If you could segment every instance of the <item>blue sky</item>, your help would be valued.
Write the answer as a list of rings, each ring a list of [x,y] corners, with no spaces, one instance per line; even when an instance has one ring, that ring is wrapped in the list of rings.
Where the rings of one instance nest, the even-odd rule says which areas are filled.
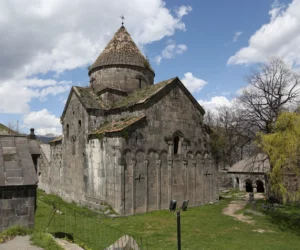
[[[156,73],[155,82],[178,76],[189,89],[197,100],[207,109],[215,109],[221,105],[229,105],[236,92],[246,84],[244,78],[257,63],[265,62],[269,56],[279,56],[297,67],[300,65],[300,0],[281,1],[265,0],[242,1],[238,0],[222,1],[212,0],[208,1],[150,0],[133,0],[128,3],[120,0],[102,1],[91,0],[74,2],[69,0],[37,1],[29,1],[22,6],[14,0],[0,2],[0,35],[5,38],[0,43],[0,49],[5,53],[0,59],[0,123],[6,124],[19,122],[22,131],[26,132],[34,126],[39,134],[53,133],[60,134],[59,118],[62,113],[71,85],[88,85],[87,66],[93,62],[121,24],[120,15],[125,14],[125,26],[150,62]]]

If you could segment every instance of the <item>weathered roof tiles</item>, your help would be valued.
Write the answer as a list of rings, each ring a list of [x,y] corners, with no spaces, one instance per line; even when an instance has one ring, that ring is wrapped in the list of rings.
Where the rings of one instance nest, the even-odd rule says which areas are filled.
[[[266,154],[258,154],[244,159],[232,165],[232,166],[228,171],[228,173],[239,173],[256,174],[260,173],[262,174],[267,173],[270,169],[270,164]]]
[[[36,171],[33,162],[32,155],[38,155],[41,153],[36,149],[36,144],[31,142],[26,136],[6,136],[2,135],[0,138],[0,186],[9,186],[32,185],[36,185],[38,180]]]
[[[94,131],[89,134],[91,135],[95,135],[95,134],[99,135],[107,133],[110,133],[119,132],[130,126],[146,117],[146,116],[142,115],[144,116],[130,116],[123,119],[115,120],[114,121],[102,124],[99,128]]]
[[[59,136],[50,141],[49,140],[49,144],[54,144],[62,141],[63,136],[61,136],[63,135]]]
[[[94,63],[89,69],[90,71],[96,68],[113,65],[129,65],[141,67],[149,69],[153,72],[153,70],[150,65],[150,64],[140,51],[139,49],[132,39],[130,35],[127,31],[123,25],[114,35],[103,51],[99,56]]]

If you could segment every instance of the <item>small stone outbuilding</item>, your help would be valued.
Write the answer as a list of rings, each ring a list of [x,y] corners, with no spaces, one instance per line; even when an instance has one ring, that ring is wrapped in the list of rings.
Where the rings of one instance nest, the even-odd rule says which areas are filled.
[[[257,155],[249,157],[238,162],[231,166],[227,173],[232,177],[232,181],[235,188],[237,188],[241,191],[252,192],[267,193],[267,174],[270,170],[270,164],[268,158],[265,154],[257,154]]]
[[[38,143],[34,138],[33,129],[30,137],[18,135],[0,135],[0,232],[14,225],[19,225],[30,228],[34,228],[34,218],[36,206],[36,196],[37,182],[38,180],[36,172],[38,159],[40,155],[40,151]]]

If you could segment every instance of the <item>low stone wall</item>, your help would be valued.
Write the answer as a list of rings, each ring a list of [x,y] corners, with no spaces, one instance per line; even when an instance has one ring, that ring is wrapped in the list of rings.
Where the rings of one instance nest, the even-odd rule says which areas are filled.
[[[233,180],[232,176],[231,175],[226,172],[228,171],[220,171],[220,169],[218,173],[219,181],[219,187],[221,190],[224,189],[229,189],[234,187]]]
[[[36,206],[36,186],[10,186],[8,187],[0,187],[0,232],[12,226],[17,225],[23,226],[29,228],[34,228],[34,218]]]

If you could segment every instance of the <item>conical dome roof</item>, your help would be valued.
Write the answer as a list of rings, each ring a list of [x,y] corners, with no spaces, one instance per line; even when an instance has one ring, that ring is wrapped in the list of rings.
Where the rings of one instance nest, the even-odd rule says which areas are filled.
[[[92,71],[93,69],[105,66],[118,65],[126,65],[137,66],[149,69],[153,72],[153,70],[150,65],[150,64],[140,51],[137,46],[132,39],[130,35],[127,31],[123,25],[115,34],[103,51],[96,60],[89,70]]]

